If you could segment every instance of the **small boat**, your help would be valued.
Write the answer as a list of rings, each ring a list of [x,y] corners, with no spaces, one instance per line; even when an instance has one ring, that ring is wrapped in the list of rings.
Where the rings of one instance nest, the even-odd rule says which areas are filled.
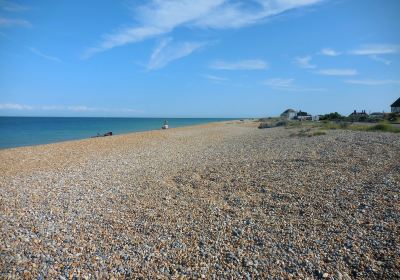
[[[163,126],[160,128],[164,129],[168,129],[169,128],[168,123],[167,119],[166,121],[165,119]]]
[[[103,134],[97,133],[97,135],[96,136],[92,136],[91,138],[104,137],[108,136],[112,136],[114,134],[112,132],[108,132]]]

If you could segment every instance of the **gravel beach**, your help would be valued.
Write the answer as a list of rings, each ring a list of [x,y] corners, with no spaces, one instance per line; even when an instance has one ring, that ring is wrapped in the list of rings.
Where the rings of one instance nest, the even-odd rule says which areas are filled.
[[[202,278],[212,279],[400,279],[400,134],[336,130],[314,137],[293,136],[294,129],[283,128],[257,129],[257,123],[232,121],[181,128],[90,139],[39,146],[0,150],[0,279],[123,279],[127,278],[158,279]]]

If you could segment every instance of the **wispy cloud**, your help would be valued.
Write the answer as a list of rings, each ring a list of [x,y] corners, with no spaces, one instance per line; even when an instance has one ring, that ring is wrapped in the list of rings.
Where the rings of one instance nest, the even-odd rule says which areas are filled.
[[[208,44],[205,42],[180,42],[176,43],[172,42],[172,38],[168,38],[163,40],[162,40],[153,52],[150,58],[150,60],[147,66],[147,70],[154,70],[159,69],[164,67],[171,62],[189,55],[195,51]]]
[[[31,106],[22,104],[12,103],[0,103],[0,109],[3,110],[31,110],[34,108]]]
[[[0,27],[21,27],[28,28],[32,27],[32,25],[29,21],[20,19],[13,19],[2,17],[0,17]]]
[[[350,54],[355,55],[369,55],[367,56],[374,55],[378,55],[389,54],[398,53],[400,50],[400,45],[388,44],[371,44],[367,45],[364,45],[359,48],[353,50],[349,52]]]
[[[273,79],[269,79],[265,81],[264,80],[264,84],[272,87],[283,88],[292,87],[293,85],[294,79],[290,79],[274,78]]]
[[[26,11],[31,9],[31,7],[29,6],[18,4],[10,1],[0,0],[0,9],[9,12],[21,12]]]
[[[317,71],[318,74],[332,76],[353,76],[358,74],[357,70],[353,69],[324,69]]]
[[[316,65],[311,64],[312,57],[309,55],[302,57],[297,57],[295,58],[295,62],[299,67],[307,69],[311,69],[316,68]]]
[[[83,112],[93,112],[124,113],[143,113],[143,110],[140,110],[128,108],[115,108],[93,107],[82,105],[67,106],[63,105],[49,105],[35,106],[23,104],[11,103],[0,103],[0,110],[16,110],[20,111],[24,110],[24,111],[28,110],[47,111],[60,111]]]
[[[390,65],[392,62],[392,61],[376,55],[372,55],[368,57],[378,62],[380,62],[386,65]]]
[[[257,59],[248,59],[246,60],[234,61],[230,62],[224,61],[216,61],[211,64],[210,67],[214,69],[221,70],[262,70],[267,68],[268,66],[267,62],[263,60]]]
[[[289,10],[306,6],[322,2],[322,0],[277,0],[273,1],[267,0],[246,1],[220,0],[205,0],[201,1],[183,0],[166,1],[152,0],[134,9],[134,17],[137,23],[135,26],[121,28],[111,33],[104,35],[100,43],[93,47],[86,50],[83,58],[87,58],[95,54],[115,47],[137,42],[172,32],[175,28],[183,26],[187,27],[201,29],[221,29],[238,28],[258,23],[269,17],[282,13]]]
[[[320,54],[327,56],[339,56],[341,53],[334,50],[335,49],[327,48],[323,48],[320,52]]]
[[[322,88],[313,88],[305,87],[297,85],[294,83],[294,79],[282,78],[271,78],[263,82],[264,85],[266,85],[275,90],[286,91],[308,92],[319,92],[326,91],[326,89]]]
[[[97,107],[93,107],[82,105],[77,105],[73,106],[58,106],[59,109],[55,109],[57,110],[61,110],[77,112],[100,112],[119,113],[142,113],[145,111],[129,108],[115,108]],[[45,107],[41,107],[42,110]]]
[[[400,84],[400,80],[380,80],[368,79],[365,79],[361,80],[349,80],[345,81],[346,83],[362,85],[373,86],[385,85],[394,84]]]
[[[216,82],[224,82],[229,80],[228,78],[212,75],[203,75],[203,77],[209,80]]]
[[[37,48],[30,47],[29,50],[34,54],[47,60],[49,60],[55,62],[61,63],[63,61],[60,58],[52,56],[47,55],[36,49]]]

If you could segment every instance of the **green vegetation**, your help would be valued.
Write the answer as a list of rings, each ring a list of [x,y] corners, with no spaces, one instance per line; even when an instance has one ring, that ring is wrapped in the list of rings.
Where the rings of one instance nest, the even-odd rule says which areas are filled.
[[[389,122],[391,123],[395,123],[400,124],[400,115],[395,113],[391,113],[386,116],[385,117],[384,119]]]
[[[293,133],[289,135],[292,137],[310,137],[317,136],[326,135],[326,132],[322,131],[314,131],[310,128],[306,129],[302,129],[297,133]]]
[[[320,128],[324,130],[329,130],[342,129],[346,129],[348,128],[350,124],[345,122],[323,122],[321,127]]]
[[[312,134],[312,136],[315,136],[326,135],[326,132],[322,131],[314,131]]]
[[[260,119],[261,122],[258,127],[260,129],[276,127],[282,126],[286,126],[288,125],[288,121],[282,120],[278,118],[270,118],[266,119]]]
[[[286,120],[282,118],[269,118],[259,119],[260,124],[259,124],[258,128],[263,129],[263,128],[284,127],[287,129],[296,129],[299,131],[291,134],[291,136],[308,137],[317,136],[326,134],[325,130],[335,130],[337,129],[359,131],[376,131],[385,132],[400,133],[400,127],[396,127],[396,124],[400,124],[400,115],[392,113],[384,115],[382,118],[376,118],[376,116],[362,116],[358,118],[356,122],[354,122],[354,116],[345,117],[336,112],[321,116],[320,122],[308,121]],[[317,131],[314,129],[320,129]]]
[[[321,122],[322,121],[326,120],[327,121],[336,121],[345,120],[346,118],[346,117],[341,115],[337,112],[332,113],[326,114],[320,117]]]
[[[328,123],[323,123],[321,127],[322,130],[327,130],[344,129],[358,131],[380,131],[385,132],[400,133],[400,128],[398,128],[391,124],[386,122],[382,122],[374,125],[368,124],[355,124],[347,123],[341,122],[343,123],[326,122]]]
[[[381,123],[370,127],[369,126],[367,130],[372,131],[380,131],[389,132],[400,133],[400,128],[395,127],[392,125],[385,123]]]

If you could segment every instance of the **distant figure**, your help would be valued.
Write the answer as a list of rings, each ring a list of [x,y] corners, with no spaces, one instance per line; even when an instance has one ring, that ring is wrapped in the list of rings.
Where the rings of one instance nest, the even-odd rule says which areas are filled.
[[[163,129],[168,129],[169,125],[168,127],[168,122],[169,121],[165,120],[163,125],[162,128]]]

